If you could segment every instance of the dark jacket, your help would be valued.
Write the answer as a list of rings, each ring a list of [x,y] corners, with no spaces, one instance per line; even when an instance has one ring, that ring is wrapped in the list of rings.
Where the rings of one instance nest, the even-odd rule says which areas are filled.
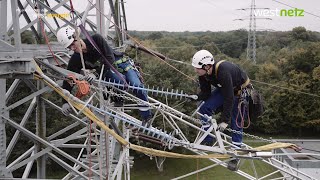
[[[86,44],[87,52],[83,53],[83,57],[86,69],[96,69],[98,73],[100,72],[102,63],[103,63],[103,59],[101,55],[99,53],[93,46],[88,39],[83,39],[84,43]],[[94,34],[96,35],[91,36],[110,64],[112,65],[115,60],[115,54],[118,55],[118,53],[114,52],[103,37],[98,34]],[[67,69],[73,72],[80,73],[82,68],[81,58],[79,53],[74,53],[71,57],[68,64]],[[71,92],[73,88],[67,81],[64,81],[63,84],[62,88],[63,88]],[[105,69],[107,70],[110,68],[105,62]]]
[[[200,87],[201,91],[202,99],[205,100],[211,95],[211,85],[215,86],[216,88],[220,88],[220,90],[224,99],[223,105],[222,120],[224,122],[229,122],[231,118],[233,106],[234,94],[234,90],[241,87],[242,84],[247,80],[247,76],[245,72],[242,70],[236,65],[230,62],[226,61],[220,64],[218,68],[217,78],[215,74],[215,69],[217,62],[213,65],[212,74],[210,75],[200,76],[199,79]]]

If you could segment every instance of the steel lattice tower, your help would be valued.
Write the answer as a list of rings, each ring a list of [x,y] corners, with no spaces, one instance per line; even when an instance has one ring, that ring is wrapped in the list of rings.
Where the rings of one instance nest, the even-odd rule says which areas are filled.
[[[255,0],[252,0],[250,8],[246,8],[236,9],[239,10],[244,10],[242,11],[250,10],[250,13],[249,18],[234,19],[237,20],[243,21],[245,20],[249,20],[248,37],[247,50],[247,54],[246,59],[253,62],[254,63],[256,63],[256,21],[257,19],[262,20],[272,20],[271,18],[257,17],[256,16],[256,10],[269,10],[269,8],[257,8],[255,2]]]
[[[248,36],[247,53],[247,60],[254,61],[252,62],[256,63],[256,18],[255,13],[254,13],[256,9],[255,0],[252,0],[250,10],[250,14],[249,27]]]

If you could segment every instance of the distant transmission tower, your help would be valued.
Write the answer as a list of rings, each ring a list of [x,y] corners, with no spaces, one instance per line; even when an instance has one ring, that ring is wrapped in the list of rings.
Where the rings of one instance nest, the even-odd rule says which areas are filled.
[[[249,29],[248,36],[247,53],[247,60],[252,60],[255,64],[256,62],[256,19],[255,12],[256,8],[255,4],[255,0],[252,0],[250,10],[250,16]]]
[[[255,1],[256,0],[252,0],[250,8],[246,8],[238,9],[236,10],[242,10],[247,11],[245,10],[250,10],[250,18],[236,19],[234,20],[241,20],[241,21],[249,19],[250,20],[249,23],[248,40],[247,49],[247,60],[254,61],[252,62],[256,63],[256,19],[273,20],[270,18],[257,18],[256,15],[256,10],[258,9],[265,10],[269,10],[269,8],[256,8]]]

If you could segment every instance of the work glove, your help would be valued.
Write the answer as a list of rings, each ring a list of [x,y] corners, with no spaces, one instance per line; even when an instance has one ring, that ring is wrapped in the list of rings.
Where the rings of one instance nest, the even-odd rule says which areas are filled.
[[[71,107],[68,103],[64,103],[66,104],[63,104],[62,108],[62,112],[65,116],[69,116],[72,111]]]
[[[228,124],[224,122],[223,122],[219,124],[218,125],[217,131],[218,129],[221,133],[222,132],[227,128]]]
[[[96,75],[94,74],[95,70],[94,69],[92,70],[85,69],[81,69],[81,72],[80,73],[85,76],[81,79],[87,81],[89,83],[90,83],[94,80],[96,79]]]
[[[85,80],[89,83],[90,83],[97,78],[96,77],[93,73],[88,73],[84,76],[84,80]]]
[[[195,101],[198,101],[198,95],[191,95],[187,97],[186,96],[187,102]]]

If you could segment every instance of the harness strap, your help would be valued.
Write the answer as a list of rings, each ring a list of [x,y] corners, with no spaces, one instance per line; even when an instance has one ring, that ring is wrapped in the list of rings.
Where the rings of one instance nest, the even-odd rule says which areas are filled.
[[[246,81],[240,86],[240,90],[235,94],[239,95],[240,94],[242,89],[246,87],[250,84],[250,79],[247,77]],[[217,77],[218,74],[218,68],[222,62],[225,62],[225,60],[222,60],[218,62],[217,63],[215,67],[215,73],[216,79],[218,76]]]
[[[219,65],[223,62],[225,62],[225,60],[222,60],[218,62],[217,63],[215,67],[215,73],[216,79],[218,74],[218,69]]]
[[[132,65],[128,66],[124,69],[122,69],[118,67],[117,68],[118,71],[122,73],[125,72],[126,72],[131,69],[135,69],[131,66]]]
[[[112,63],[115,65],[117,65],[125,62],[128,61],[129,58],[125,56],[120,59]]]
[[[246,81],[241,85],[241,89],[245,88],[246,87],[250,84],[250,79],[247,77]]]

